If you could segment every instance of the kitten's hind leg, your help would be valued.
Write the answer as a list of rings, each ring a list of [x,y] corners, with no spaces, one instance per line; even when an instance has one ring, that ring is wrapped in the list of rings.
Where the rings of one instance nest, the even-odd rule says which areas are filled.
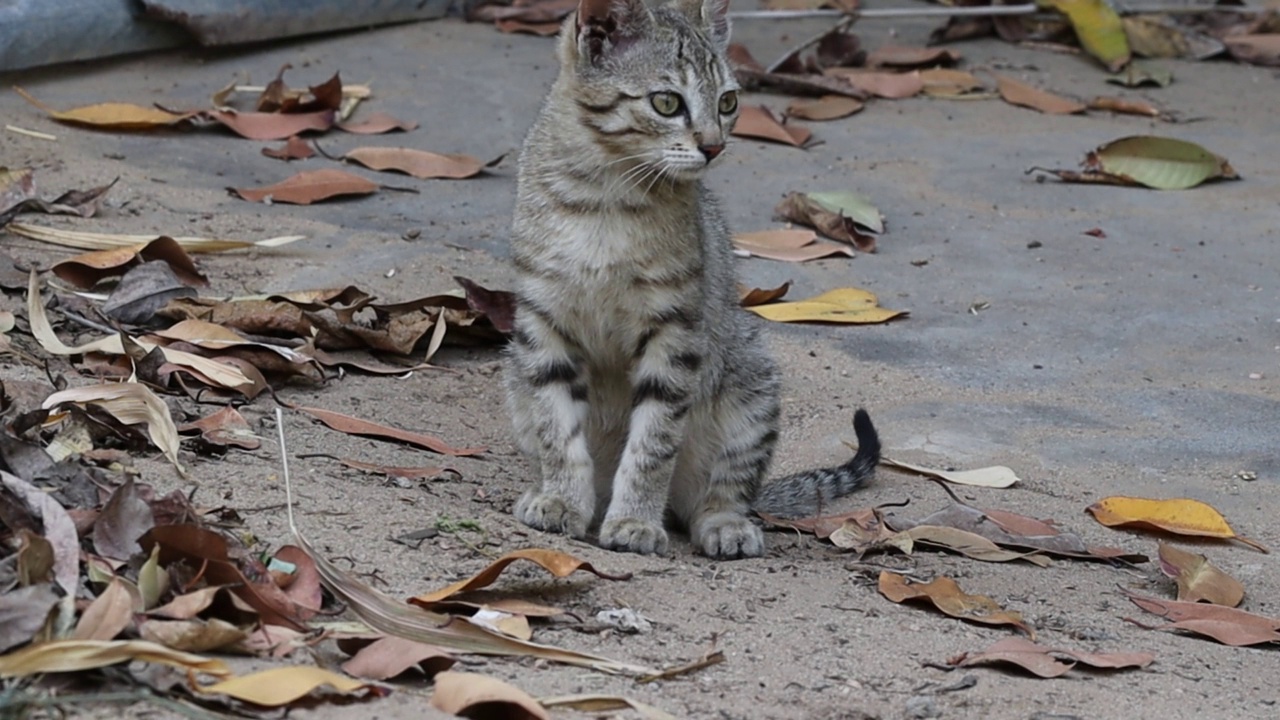
[[[571,351],[569,343],[548,323],[535,313],[517,313],[517,325],[509,355],[507,385],[515,432],[522,449],[535,455],[542,482],[540,488],[528,490],[515,505],[514,514],[523,523],[537,529],[566,533],[578,538],[585,537],[594,512],[593,462],[589,450],[585,430],[588,390],[585,365]]]

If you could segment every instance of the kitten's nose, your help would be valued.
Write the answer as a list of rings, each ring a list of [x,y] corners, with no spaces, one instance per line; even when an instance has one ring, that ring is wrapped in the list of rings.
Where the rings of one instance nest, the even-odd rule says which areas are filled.
[[[711,161],[724,151],[725,146],[722,142],[718,144],[708,144],[698,145],[698,149],[706,158],[709,163]]]

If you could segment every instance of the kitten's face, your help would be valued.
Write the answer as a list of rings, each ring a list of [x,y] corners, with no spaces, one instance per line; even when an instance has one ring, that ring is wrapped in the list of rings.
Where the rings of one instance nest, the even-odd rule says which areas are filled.
[[[728,40],[727,1],[680,0],[679,4],[648,10],[641,0],[603,0],[608,15],[601,18],[580,7],[576,41],[561,72],[573,74],[573,95],[579,122],[589,133],[602,167],[612,174],[624,174],[640,189],[666,178],[687,180],[697,177],[723,152],[728,135],[738,115],[738,86],[723,52]],[[574,23],[567,23],[566,32],[574,31]]]

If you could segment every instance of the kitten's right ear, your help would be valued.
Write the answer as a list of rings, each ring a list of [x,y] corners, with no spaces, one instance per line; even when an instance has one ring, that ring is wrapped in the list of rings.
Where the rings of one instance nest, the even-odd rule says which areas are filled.
[[[643,0],[580,0],[576,17],[577,44],[580,52],[593,63],[604,57],[623,51],[639,39],[652,21],[652,16]]]

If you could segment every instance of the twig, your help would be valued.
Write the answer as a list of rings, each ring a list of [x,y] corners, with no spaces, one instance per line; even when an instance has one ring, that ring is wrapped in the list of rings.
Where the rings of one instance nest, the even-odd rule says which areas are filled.
[[[852,15],[860,19],[888,19],[918,17],[983,17],[1033,14],[1041,10],[1034,4],[1022,5],[962,7],[921,7],[899,8],[876,8],[859,10]],[[811,10],[751,10],[730,12],[731,19],[738,20],[767,19],[790,19],[847,17],[852,14],[842,10],[832,9],[813,9]]]
[[[723,651],[717,650],[705,655],[701,658],[692,662],[663,670],[659,672],[639,678],[636,682],[641,684],[673,678],[722,663],[725,659]]]
[[[109,335],[116,335],[121,331],[103,324],[98,323],[62,308],[53,308],[67,319],[79,325],[105,333]]]
[[[845,31],[856,21],[858,16],[846,14],[836,26],[806,39],[799,44],[787,50],[777,59],[766,68],[766,73],[775,73],[791,57],[818,43],[828,35]]]
[[[30,130],[12,125],[6,124],[5,127],[6,130],[14,133],[48,141],[56,141],[57,137],[53,135],[41,132]]]

